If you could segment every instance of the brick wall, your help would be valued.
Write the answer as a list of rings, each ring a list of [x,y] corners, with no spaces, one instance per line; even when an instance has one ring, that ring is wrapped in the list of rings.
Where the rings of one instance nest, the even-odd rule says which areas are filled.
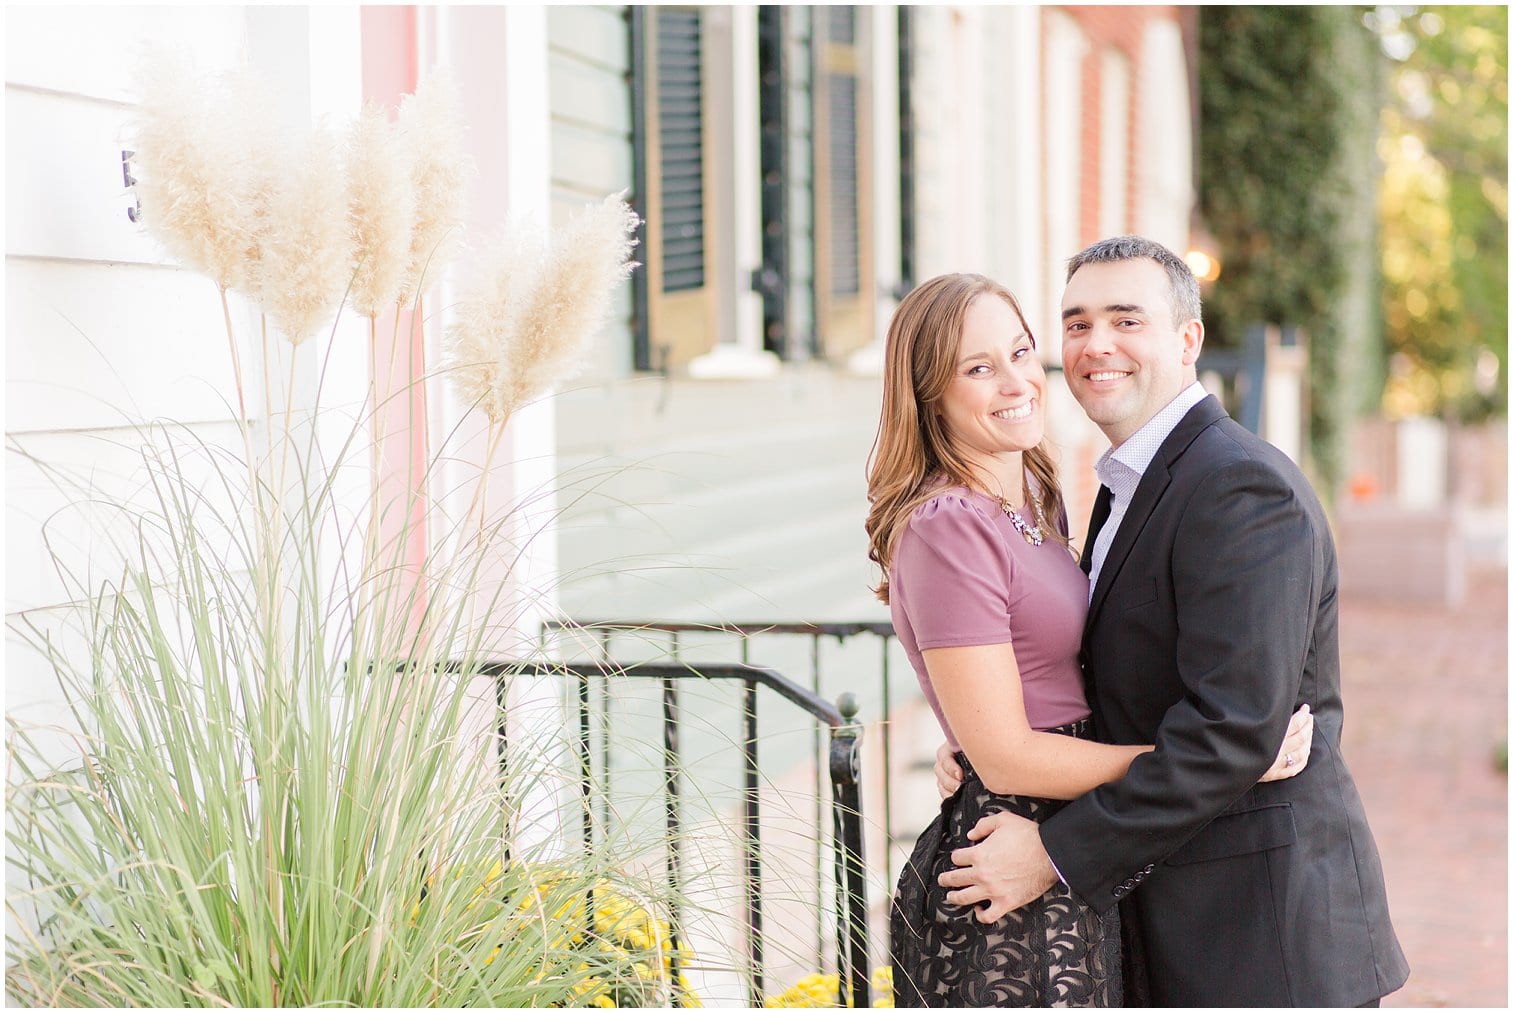
[[[1102,238],[1098,233],[1100,212],[1098,175],[1101,153],[1102,116],[1124,115],[1131,143],[1125,159],[1126,213],[1125,230],[1137,217],[1134,159],[1152,152],[1136,133],[1135,111],[1140,101],[1142,35],[1148,23],[1156,19],[1177,19],[1186,29],[1191,19],[1184,16],[1181,7],[1170,5],[1139,6],[1068,6],[1060,8],[1076,22],[1090,43],[1078,69],[1083,95],[1082,146],[1079,174],[1081,241],[1084,245]],[[1124,110],[1102,110],[1101,59],[1109,49],[1117,49],[1128,59],[1131,70],[1129,102]],[[1045,67],[1045,88],[1054,88],[1058,78],[1068,73],[1068,68]]]

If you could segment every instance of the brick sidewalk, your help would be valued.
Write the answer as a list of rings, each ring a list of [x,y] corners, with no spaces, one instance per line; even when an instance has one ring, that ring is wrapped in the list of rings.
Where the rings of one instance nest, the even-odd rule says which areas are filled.
[[[1494,767],[1494,751],[1507,737],[1507,572],[1474,574],[1467,602],[1458,609],[1348,600],[1342,601],[1341,640],[1346,717],[1343,750],[1359,786],[1384,863],[1393,921],[1413,971],[1404,988],[1384,1001],[1384,1007],[1508,1006],[1507,777]]]

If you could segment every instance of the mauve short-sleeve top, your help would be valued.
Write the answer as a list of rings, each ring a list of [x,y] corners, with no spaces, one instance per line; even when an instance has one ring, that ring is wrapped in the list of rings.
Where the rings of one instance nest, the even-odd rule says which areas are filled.
[[[892,621],[924,692],[953,750],[960,747],[946,721],[920,652],[933,648],[1012,643],[1020,673],[1027,718],[1032,729],[1049,729],[1085,718],[1090,712],[1084,693],[1078,657],[1088,602],[1088,580],[1066,548],[1050,539],[1033,547],[1016,531],[996,500],[980,492],[953,486],[918,506],[897,542],[889,574]]]

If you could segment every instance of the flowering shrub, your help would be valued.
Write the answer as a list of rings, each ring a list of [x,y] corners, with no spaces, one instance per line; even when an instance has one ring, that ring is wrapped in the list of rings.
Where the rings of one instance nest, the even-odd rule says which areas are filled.
[[[839,980],[837,974],[814,974],[805,977],[783,992],[766,1000],[764,1006],[768,1008],[838,1008]],[[876,969],[871,976],[872,1008],[894,1008],[892,966],[884,966]],[[854,1002],[848,997],[847,1008],[853,1007]]]
[[[678,972],[674,989],[674,962],[687,963],[694,955],[685,948],[676,948],[669,924],[654,913],[655,902],[632,899],[628,886],[604,877],[589,879],[578,866],[524,868],[516,864],[506,879],[504,866],[496,861],[463,909],[473,913],[478,925],[457,941],[461,946],[489,945],[493,950],[483,963],[490,964],[503,946],[497,940],[533,936],[545,943],[537,981],[565,987],[565,1000],[552,1005],[612,1008],[644,1008],[654,1006],[702,1007],[702,1003],[685,976]]]

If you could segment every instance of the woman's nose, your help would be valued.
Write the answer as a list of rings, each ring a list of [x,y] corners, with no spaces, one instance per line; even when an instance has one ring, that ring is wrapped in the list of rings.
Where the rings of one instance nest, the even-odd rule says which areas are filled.
[[[999,375],[1000,383],[1000,392],[1007,395],[1017,393],[1027,389],[1028,381],[1024,367],[1016,364],[1001,371]]]

